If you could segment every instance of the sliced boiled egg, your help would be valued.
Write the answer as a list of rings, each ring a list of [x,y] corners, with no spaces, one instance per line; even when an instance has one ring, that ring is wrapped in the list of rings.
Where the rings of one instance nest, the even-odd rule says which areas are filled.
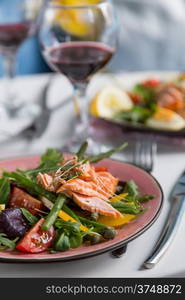
[[[165,108],[159,107],[158,106],[157,110],[153,116],[147,120],[146,125],[149,127],[157,129],[168,130],[176,131],[185,128],[185,120],[179,115],[171,110]]]

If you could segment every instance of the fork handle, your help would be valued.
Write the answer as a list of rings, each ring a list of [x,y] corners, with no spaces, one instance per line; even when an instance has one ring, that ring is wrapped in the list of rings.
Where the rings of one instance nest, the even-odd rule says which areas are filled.
[[[166,222],[162,231],[159,239],[152,253],[143,264],[143,267],[149,269],[153,268],[160,260],[167,250],[171,244],[175,236],[180,224],[180,222],[184,213],[185,209],[185,197],[179,196],[176,199],[174,199],[173,203],[168,216]]]

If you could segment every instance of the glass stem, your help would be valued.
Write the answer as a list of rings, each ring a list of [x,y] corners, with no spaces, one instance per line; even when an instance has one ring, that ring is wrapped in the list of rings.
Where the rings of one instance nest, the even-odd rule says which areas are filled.
[[[88,102],[86,98],[86,93],[87,83],[75,83],[74,85],[75,93],[74,102],[75,112],[79,120],[78,126],[76,128],[76,132],[79,137],[84,140],[88,138],[89,132],[89,121],[88,106]]]
[[[15,65],[16,55],[15,53],[11,51],[7,51],[4,55],[4,70],[5,76],[7,79],[11,79],[15,77]]]
[[[12,83],[12,79],[15,78],[16,68],[16,53],[13,51],[7,51],[4,55],[3,59],[4,65],[4,77],[5,81],[4,85],[5,93],[5,105],[8,107],[6,108],[11,110],[14,106],[14,96],[13,96],[11,87]]]

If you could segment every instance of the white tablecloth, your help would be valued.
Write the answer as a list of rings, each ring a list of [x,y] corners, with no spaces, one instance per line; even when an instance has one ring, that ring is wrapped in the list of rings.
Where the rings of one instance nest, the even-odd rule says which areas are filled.
[[[139,270],[142,263],[150,253],[157,240],[169,208],[168,195],[174,183],[185,168],[185,149],[181,148],[171,148],[170,145],[162,146],[159,145],[158,153],[153,174],[162,186],[165,195],[164,206],[160,216],[154,225],[142,235],[128,245],[128,249],[125,255],[118,259],[112,258],[109,253],[83,260],[63,263],[58,262],[54,263],[32,264],[20,264],[0,263],[0,277],[151,277],[180,276],[185,277],[185,262],[184,258],[185,248],[184,236],[185,230],[185,217],[183,220],[175,240],[166,255],[154,269],[148,270]],[[18,155],[40,153],[47,147],[60,147],[73,130],[73,113],[72,104],[68,104],[53,114],[46,132],[40,139],[28,144],[23,140],[19,139],[13,142],[9,141],[0,145],[0,158],[13,157]],[[36,96],[39,88],[47,78],[47,75],[32,76],[19,79],[16,84],[17,92],[21,94],[30,101]],[[49,105],[61,100],[69,96],[72,90],[66,79],[61,76],[57,76],[49,97]],[[104,76],[98,79],[95,77],[89,88],[89,93],[94,93],[97,88],[107,82]]]

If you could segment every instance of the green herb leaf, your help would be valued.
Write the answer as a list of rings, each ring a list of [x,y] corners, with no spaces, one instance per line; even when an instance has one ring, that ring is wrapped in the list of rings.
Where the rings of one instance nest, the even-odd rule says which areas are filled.
[[[7,204],[9,198],[10,192],[10,183],[8,179],[9,178],[4,177],[0,179],[0,204]]]
[[[29,225],[33,226],[34,225],[38,222],[38,218],[30,213],[27,209],[23,208],[20,208],[24,217],[25,217],[29,224]]]
[[[58,218],[55,223],[55,227],[59,229],[63,229],[65,232],[70,234],[73,233],[79,233],[80,231],[80,227],[81,223],[74,222],[68,221],[63,221],[63,220]]]
[[[135,197],[139,194],[137,185],[136,185],[134,181],[130,180],[131,181],[127,181],[124,188],[123,192],[126,193],[128,193],[128,195],[133,197],[135,200]]]
[[[64,221],[60,219],[57,219],[55,223],[55,227],[58,228],[61,235],[64,234],[69,238],[69,242],[70,248],[76,248],[80,246],[82,244],[83,240],[83,235],[80,230],[80,223],[74,223],[70,221]],[[65,240],[65,244],[67,240],[66,238],[64,239],[64,235],[60,238],[61,237],[58,237],[55,245],[55,250],[61,249],[61,243],[60,239],[62,240],[62,249],[65,248],[63,244],[63,243]],[[66,250],[62,250],[60,251],[64,251]],[[66,244],[64,245],[66,246]]]
[[[63,154],[60,152],[54,149],[50,149],[52,148],[48,149],[47,149],[46,153],[41,156],[41,159],[39,167],[41,168],[46,167],[51,167],[55,166],[60,163],[63,159]]]
[[[115,115],[115,119],[118,120],[123,120],[128,121],[132,123],[145,123],[146,120],[153,115],[153,110],[152,112],[149,108],[138,106],[134,106],[131,111],[129,111],[119,112],[119,113]]]
[[[145,102],[147,101],[151,101],[155,94],[155,89],[151,87],[144,86],[143,84],[137,84],[132,91],[134,93],[140,95]]]
[[[80,247],[81,243],[82,245],[83,239],[82,235],[79,231],[78,233],[74,233],[69,236],[70,248],[76,248]]]
[[[9,249],[14,250],[16,246],[16,242],[17,242],[19,238],[17,238],[13,240],[8,239],[6,234],[2,233],[0,233],[0,250]]]
[[[57,233],[57,238],[54,244],[54,249],[57,251],[66,251],[70,249],[70,243],[69,238],[62,230],[62,233],[60,229]]]
[[[42,173],[46,173],[52,170],[57,170],[59,166],[58,165],[63,159],[63,154],[58,151],[54,149],[47,149],[47,150],[41,157],[40,163],[38,167],[34,169],[22,170],[18,169],[17,172],[22,174],[33,179],[35,179],[37,174],[40,172]]]

